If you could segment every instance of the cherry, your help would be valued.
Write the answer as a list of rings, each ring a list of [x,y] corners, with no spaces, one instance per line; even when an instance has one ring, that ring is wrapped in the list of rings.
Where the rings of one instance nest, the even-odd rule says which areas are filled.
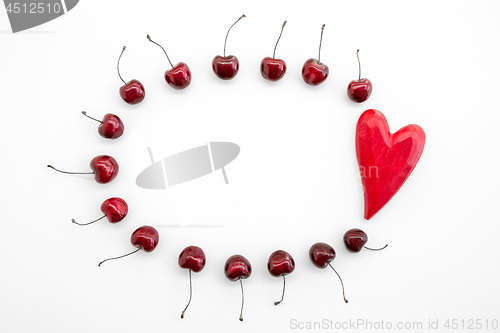
[[[145,91],[144,87],[141,82],[135,79],[130,80],[127,84],[123,79],[120,74],[119,69],[119,65],[121,57],[123,53],[127,48],[124,46],[118,60],[117,68],[118,74],[124,85],[120,87],[119,92],[122,99],[127,103],[132,105],[140,103],[145,97]]]
[[[309,253],[310,259],[315,266],[322,269],[330,266],[335,273],[336,273],[340,280],[342,287],[343,297],[346,304],[348,301],[345,297],[344,287],[343,282],[340,276],[330,263],[330,262],[334,260],[336,256],[334,249],[329,245],[325,243],[315,243],[310,247]]]
[[[239,68],[239,62],[237,57],[232,55],[226,56],[226,45],[229,32],[234,25],[246,16],[243,14],[237,21],[233,23],[229,29],[226,35],[224,46],[224,55],[222,56],[219,55],[215,56],[212,62],[212,67],[215,75],[221,79],[225,80],[229,80],[234,78],[238,72]]]
[[[268,260],[268,270],[271,275],[275,277],[283,276],[283,291],[281,300],[274,303],[275,305],[279,305],[283,301],[285,292],[285,276],[293,272],[295,268],[295,263],[293,258],[290,254],[285,251],[281,250],[277,250],[271,254]]]
[[[239,280],[241,288],[242,296],[242,303],[240,315],[239,320],[243,322],[243,315],[242,317],[244,302],[244,295],[243,288],[242,279],[247,279],[251,275],[252,269],[250,263],[247,258],[241,255],[233,255],[226,260],[224,271],[226,277],[231,281],[237,281]]]
[[[266,56],[261,62],[261,68],[260,66],[262,76],[266,79],[273,82],[278,81],[285,75],[286,69],[286,64],[284,60],[280,59],[275,59],[276,48],[281,37],[282,33],[287,21],[284,21],[282,27],[281,32],[275,46],[272,58]]]
[[[372,85],[371,81],[365,78],[361,79],[361,70],[359,58],[359,48],[357,51],[357,55],[359,70],[359,76],[358,80],[352,80],[349,84],[347,88],[347,94],[350,100],[354,102],[361,103],[367,100],[370,96],[372,92]]]
[[[116,161],[113,157],[106,155],[100,155],[93,158],[90,163],[90,167],[94,172],[68,172],[59,170],[50,165],[46,166],[59,172],[69,174],[94,174],[94,178],[97,183],[103,184],[108,183],[115,179],[118,173],[119,169],[118,163]]]
[[[175,89],[179,90],[187,88],[191,82],[191,73],[189,67],[184,62],[180,62],[173,66],[164,48],[159,44],[155,42],[151,39],[149,35],[147,35],[147,39],[151,42],[159,46],[164,52],[172,68],[165,71],[164,76],[166,81],[168,85]]]
[[[181,318],[184,318],[184,314],[191,302],[192,296],[192,286],[191,273],[192,271],[196,273],[200,272],[205,267],[206,259],[205,255],[202,249],[196,246],[188,246],[181,252],[179,256],[178,263],[180,267],[189,270],[190,292],[189,302],[183,311],[182,310]]]
[[[107,261],[122,258],[128,256],[137,252],[142,249],[146,252],[152,252],[156,247],[159,241],[159,235],[158,231],[154,228],[150,226],[141,226],[132,233],[131,238],[131,242],[133,246],[137,248],[137,249],[127,254],[117,257],[109,258],[102,261],[98,264],[99,268],[102,263]]]
[[[113,114],[107,114],[104,116],[102,121],[91,117],[87,115],[86,111],[82,111],[82,114],[89,118],[101,123],[98,127],[98,132],[102,137],[110,139],[114,139],[118,138],[123,135],[124,129],[124,125],[120,118]]]
[[[302,71],[302,76],[305,82],[310,85],[315,86],[319,85],[326,80],[329,74],[328,66],[320,62],[320,57],[321,47],[323,32],[325,25],[323,23],[321,30],[321,35],[319,47],[318,59],[311,58],[306,61],[303,66]]]
[[[377,251],[387,248],[388,244],[381,248],[375,249],[366,247],[365,244],[367,243],[368,239],[367,235],[364,231],[360,229],[355,228],[349,230],[345,233],[343,239],[346,247],[350,252],[359,253],[363,247],[369,250]]]
[[[78,225],[82,226],[91,224],[96,222],[106,217],[110,223],[115,223],[119,222],[125,218],[128,212],[128,206],[126,202],[122,199],[118,197],[114,197],[105,200],[101,205],[100,209],[104,214],[103,216],[93,221],[86,223],[79,223],[72,219],[72,222]]]

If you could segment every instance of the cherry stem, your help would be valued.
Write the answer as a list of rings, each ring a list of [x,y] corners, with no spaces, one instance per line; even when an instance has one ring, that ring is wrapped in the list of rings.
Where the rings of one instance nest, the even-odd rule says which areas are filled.
[[[47,165],[47,167],[52,168],[52,169],[57,171],[61,173],[70,174],[96,174],[93,172],[89,172],[85,173],[79,172],[68,172],[59,170],[50,165]]]
[[[376,249],[371,248],[364,246],[364,248],[372,251],[379,251],[385,249],[388,245],[387,243],[384,247]]]
[[[321,34],[319,48],[318,58],[318,62],[320,62],[320,58],[321,48],[323,33],[325,26],[325,24],[323,24],[321,30]]]
[[[126,46],[123,46],[123,48],[118,60],[117,67],[118,74],[123,83],[126,84],[126,83],[123,79],[120,74],[119,67],[120,60],[122,56],[124,51],[126,50]]]
[[[190,288],[190,294],[189,301],[187,305],[184,310],[183,310],[181,315],[181,319],[184,318],[184,314],[187,309],[189,306],[191,302],[192,296],[192,283],[191,274],[191,270],[189,270],[189,274]]]
[[[242,280],[243,279],[239,278],[241,288],[242,296],[242,303],[240,315],[239,320],[242,321],[243,321],[243,315],[242,317],[244,302],[244,294]]]
[[[137,252],[142,249],[140,247],[135,250],[129,253],[118,257],[110,258],[104,260],[99,263],[98,266],[100,267],[102,263],[106,262],[106,261],[122,258],[128,256]]]
[[[224,58],[226,55],[226,46],[227,40],[229,33],[229,32],[233,26],[243,18],[247,16],[244,14],[235,22],[234,22],[228,30],[227,34],[226,35],[224,46]]]
[[[274,304],[274,305],[278,305],[283,301],[285,292],[285,275],[283,275],[283,290],[282,297],[280,301],[276,301]]]
[[[348,301],[345,297],[344,287],[343,282],[340,276],[330,263],[328,263],[328,264],[337,275],[339,277],[342,287],[343,296],[345,303],[348,303]]]
[[[273,59],[275,58],[275,54],[278,43],[279,42],[284,28],[287,22],[288,21],[284,21],[280,34],[275,46],[273,54]]]
[[[99,120],[92,117],[88,116],[86,111],[82,111],[82,114],[91,119],[101,123],[102,125],[103,123],[103,122]]]
[[[105,217],[107,216],[105,215],[103,215],[103,216],[93,221],[86,223],[79,223],[75,221],[77,220],[73,219],[72,218],[72,222],[78,225],[83,226],[91,224],[96,222],[104,218]]]
[[[359,57],[359,50],[358,48],[357,53],[358,64],[359,70],[359,77],[358,82],[362,81],[361,80],[361,69]]]
[[[159,44],[155,42],[151,39],[149,35],[147,35],[147,39],[151,42],[159,46],[164,52],[172,68],[174,68],[174,67],[171,62],[168,56],[168,55],[163,47]]]

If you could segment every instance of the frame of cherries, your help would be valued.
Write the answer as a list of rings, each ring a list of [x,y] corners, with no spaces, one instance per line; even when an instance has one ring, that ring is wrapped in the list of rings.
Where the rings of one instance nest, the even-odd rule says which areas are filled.
[[[365,196],[365,218],[369,219],[381,209],[399,190],[415,167],[422,153],[425,141],[425,134],[418,125],[407,125],[392,135],[382,112],[370,108],[361,115],[357,125],[356,136],[356,149],[360,170],[376,166],[378,178],[372,179],[361,174]],[[72,174],[92,174],[97,183],[106,184],[115,179],[119,170],[119,165],[113,157],[106,155],[101,155],[93,158],[90,163],[91,172],[68,172],[57,169],[50,165],[47,166],[61,173]],[[192,297],[192,285],[191,272],[200,273],[205,266],[206,256],[203,250],[196,246],[188,246],[179,254],[178,263],[180,267],[189,271],[190,295],[188,303],[180,315],[183,319]],[[125,257],[140,251],[150,252],[155,249],[159,241],[159,232],[153,226],[141,226],[132,233],[130,240],[135,249],[129,253],[101,261],[98,266],[107,261]],[[231,281],[239,281],[242,293],[241,310],[239,320],[243,321],[244,294],[242,280],[249,278],[253,270],[250,262],[242,255],[237,254],[228,258],[224,267],[225,276]],[[277,250],[270,255],[268,261],[268,271],[273,277],[283,277],[283,292],[280,300],[273,304],[278,305],[283,301],[285,293],[285,277],[295,270],[294,258],[285,250]],[[213,73],[222,80],[232,80],[239,71],[239,61],[235,55],[226,55],[226,43],[231,28],[246,16],[242,16],[228,28],[225,40],[223,56],[217,55],[212,62]],[[326,25],[322,24],[318,58],[307,59],[302,68],[302,76],[306,84],[316,86],[325,81],[329,73],[328,67],[320,61],[322,37]],[[122,198],[112,197],[104,201],[101,206],[102,216],[92,222],[80,223],[73,219],[73,223],[83,226],[91,224],[105,218],[111,223],[118,223],[126,217],[128,212],[128,205]],[[173,66],[164,48],[147,36],[148,40],[162,48],[171,66],[164,74],[167,84],[175,89],[185,89],[191,84],[191,72],[187,64],[180,62]],[[348,302],[345,296],[343,281],[331,263],[337,257],[333,247],[325,243],[315,243],[310,247],[309,256],[312,263],[319,268],[331,267],[341,282],[344,302]],[[260,70],[264,79],[275,82],[281,80],[286,72],[286,64],[284,60],[275,58],[276,49],[287,21],[282,24],[280,35],[274,48],[273,57],[266,57],[261,61]],[[143,84],[135,79],[125,82],[119,73],[119,64],[126,47],[124,46],[118,59],[117,68],[118,74],[124,85],[119,88],[120,97],[128,104],[139,104],[145,97],[145,90]],[[103,138],[116,139],[124,134],[124,124],[117,115],[109,113],[100,120],[91,117],[83,110],[85,116],[99,123],[98,132]],[[358,52],[359,78],[350,82],[346,92],[350,100],[359,103],[366,101],[372,93],[372,83],[367,78],[361,78],[361,70]],[[374,251],[382,250],[387,247],[371,248],[365,246],[368,240],[367,234],[359,229],[349,229],[342,238],[348,251],[355,253],[360,252],[363,248]],[[394,162],[395,156],[399,158],[398,162]],[[405,157],[401,162],[401,155]]]

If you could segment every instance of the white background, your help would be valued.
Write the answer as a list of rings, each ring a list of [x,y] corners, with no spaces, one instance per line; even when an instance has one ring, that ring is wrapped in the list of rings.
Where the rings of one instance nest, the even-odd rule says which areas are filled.
[[[274,1],[104,1],[86,0],[62,17],[22,33],[12,34],[5,11],[0,11],[0,144],[2,156],[0,184],[1,229],[0,254],[0,327],[4,332],[194,332],[201,331],[278,332],[293,331],[290,321],[313,322],[325,319],[336,322],[363,319],[373,322],[422,322],[425,329],[429,320],[463,319],[500,320],[498,186],[500,109],[498,105],[500,7],[496,1],[321,1],[306,2]],[[421,160],[400,192],[370,221],[363,220],[363,199],[354,148],[355,126],[360,113],[372,107],[384,113],[393,132],[410,122],[422,126],[428,138]],[[148,146],[157,160],[210,141],[230,141],[241,146],[241,153],[226,169],[230,185],[226,185],[220,172],[161,191],[137,188],[135,178],[149,163]],[[120,174],[111,184],[99,185],[89,176],[66,176],[46,168],[47,163],[71,171],[87,171],[89,161],[98,154],[112,154],[120,164]],[[179,317],[188,299],[188,273],[176,264],[181,249],[192,244],[204,248],[208,262],[203,272],[193,275],[194,297],[183,321]],[[223,276],[224,261],[236,252],[249,258],[254,271],[245,283],[244,323],[239,322],[240,287]],[[129,235],[140,225],[153,225],[160,231],[160,242],[155,251],[97,265],[103,259],[133,251]],[[222,52],[226,30],[243,12],[247,15],[230,33],[226,50],[240,59],[240,71],[233,81],[220,81],[212,72],[211,59]],[[272,304],[281,297],[282,280],[270,276],[266,268],[268,255],[279,248],[288,251],[296,260],[296,271],[288,277],[285,301],[277,307]],[[333,265],[343,278],[349,303],[344,304],[338,279],[331,270],[319,270],[308,261],[309,246],[318,241],[330,243],[338,253]],[[193,83],[184,91],[173,90],[164,82],[163,73],[169,66],[161,49],[146,40],[146,34],[165,47],[173,63],[185,61],[193,73]],[[85,222],[101,216],[100,203],[111,196],[124,197],[131,209],[126,219],[115,226],[103,220],[86,228],[73,225],[70,218]],[[309,87],[299,75],[304,61],[317,55],[321,24],[325,23],[321,61],[330,67],[330,76],[321,86]],[[283,21],[289,20],[276,53],[289,67],[280,83],[265,82],[258,71],[261,58],[271,55]],[[116,62],[123,45],[128,46],[120,65],[124,80],[139,79],[146,87],[146,99],[139,105],[129,106],[120,99]],[[79,114],[83,110],[98,118],[109,112],[120,115],[126,126],[124,137],[111,142],[97,135],[97,124]],[[371,98],[363,104],[353,104],[346,96],[347,83],[358,76],[356,51],[359,47],[363,75],[375,85]],[[342,242],[343,232],[356,226],[369,234],[368,246],[390,245],[384,252],[347,253]],[[168,228],[177,224],[223,224],[223,228]]]

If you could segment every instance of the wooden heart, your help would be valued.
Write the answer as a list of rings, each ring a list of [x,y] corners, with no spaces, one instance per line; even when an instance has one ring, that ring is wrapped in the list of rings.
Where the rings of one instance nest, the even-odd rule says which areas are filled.
[[[419,125],[408,125],[402,128],[392,135],[385,117],[379,110],[369,109],[360,116],[356,129],[356,151],[364,192],[365,210],[364,217],[368,220],[387,204],[403,185],[419,161],[425,144],[425,133]]]

